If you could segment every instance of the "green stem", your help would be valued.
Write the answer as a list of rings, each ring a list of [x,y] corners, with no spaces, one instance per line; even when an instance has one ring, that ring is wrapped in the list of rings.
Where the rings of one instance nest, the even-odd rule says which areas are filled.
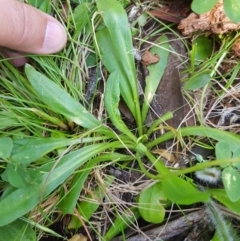
[[[148,158],[150,161],[154,166],[159,174],[158,176],[160,180],[160,177],[163,175],[169,175],[167,174],[171,172],[166,167],[162,161],[161,159],[156,159],[154,155],[148,151],[145,154]]]
[[[206,209],[209,216],[215,226],[218,236],[219,240],[224,241],[231,241],[235,240],[232,238],[234,238],[232,234],[233,228],[231,228],[231,224],[226,222],[222,213],[217,207],[213,201],[211,200],[205,204],[207,207],[207,209]]]
[[[165,121],[169,120],[169,119],[173,118],[173,116],[172,112],[168,112],[166,113],[161,117],[155,121],[153,123],[147,132],[146,135],[149,137],[155,129],[155,128]]]
[[[155,180],[159,180],[159,177],[155,175],[154,175],[147,171],[143,164],[139,155],[136,155],[136,158],[138,162],[140,168],[143,173],[149,178]]]
[[[206,162],[200,163],[192,167],[187,168],[182,170],[180,170],[173,172],[167,173],[161,176],[161,178],[170,178],[174,176],[178,176],[190,173],[201,170],[205,168],[216,166],[219,166],[223,164],[228,164],[230,165],[232,163],[240,163],[240,158],[234,158],[232,159],[227,159],[217,160]]]
[[[135,100],[136,117],[136,121],[138,130],[138,135],[141,136],[143,135],[143,125],[141,113],[140,109],[140,105],[138,97],[136,98],[134,98]],[[138,94],[136,95],[138,96]]]
[[[224,142],[229,143],[231,143],[232,151],[240,147],[240,139],[238,135],[224,131],[213,128],[200,126],[198,127],[188,127],[182,128],[177,131],[179,136],[183,137],[188,136],[194,135],[197,136],[201,136],[216,139],[214,140],[220,141],[224,140]],[[172,139],[176,136],[176,133],[170,131],[149,143],[145,146],[149,149],[165,141]]]

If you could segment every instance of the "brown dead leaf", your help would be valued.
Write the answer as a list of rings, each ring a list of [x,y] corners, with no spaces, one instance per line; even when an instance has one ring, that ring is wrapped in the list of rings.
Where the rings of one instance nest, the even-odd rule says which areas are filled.
[[[159,56],[155,55],[157,54],[152,54],[151,52],[147,51],[142,55],[142,61],[141,59],[143,65],[147,66],[151,64],[157,63],[159,60]]]
[[[171,35],[167,35],[171,46],[174,51],[169,53],[168,63],[156,92],[151,104],[151,108],[150,108],[146,122],[147,125],[161,116],[168,112],[173,112],[173,118],[167,121],[168,125],[174,128],[178,128],[181,124],[182,125],[187,123],[183,123],[183,120],[189,111],[188,105],[184,100],[182,92],[181,81],[181,77],[180,72],[184,67],[182,64],[184,60],[184,56],[186,56],[186,51],[184,46],[181,41],[182,40],[175,39],[175,37]],[[179,56],[183,56],[181,60]]]
[[[169,150],[163,149],[155,149],[151,151],[152,153],[157,154],[162,158],[164,158],[168,161],[172,163],[176,162],[177,160],[176,156],[171,152],[167,151]]]
[[[231,31],[240,29],[240,24],[235,23],[233,22],[225,15],[223,5],[223,0],[220,0],[214,7],[211,11],[208,12],[203,14],[198,15],[200,14],[191,13],[187,18],[182,20],[178,27],[181,31],[183,35],[190,35],[198,31],[205,32],[205,31],[214,33],[215,34],[222,34]]]
[[[238,39],[234,44],[232,47],[232,50],[235,56],[240,56],[240,39]]]
[[[190,11],[190,1],[188,0],[172,0],[174,1],[170,1],[169,6],[164,6],[159,8],[155,10],[150,11],[150,14],[160,19],[175,23],[180,23],[180,21],[184,18],[186,18]]]
[[[87,241],[87,237],[83,236],[85,235],[79,234],[75,234],[73,237],[68,240],[69,241]]]

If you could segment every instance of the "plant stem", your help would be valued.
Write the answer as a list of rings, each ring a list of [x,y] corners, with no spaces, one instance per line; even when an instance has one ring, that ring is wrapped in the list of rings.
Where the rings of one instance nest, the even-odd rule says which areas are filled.
[[[185,136],[189,136],[193,135],[206,137],[216,139],[214,140],[220,141],[224,140],[227,143],[231,143],[232,149],[233,150],[239,148],[240,143],[240,139],[238,135],[224,131],[208,127],[201,126],[195,127],[196,126],[192,127],[186,127],[182,128],[177,131],[179,135],[179,136],[183,137]],[[167,133],[152,141],[145,145],[149,149],[167,140],[174,138],[177,134],[173,132],[167,132]]]
[[[148,137],[151,135],[155,128],[165,121],[169,120],[169,119],[173,118],[173,116],[172,112],[168,112],[166,113],[161,117],[155,121],[153,123],[149,129],[146,134]]]
[[[232,233],[233,229],[230,227],[231,225],[229,222],[227,223],[224,218],[222,212],[220,211],[212,200],[210,200],[210,201],[206,203],[207,208],[207,212],[211,220],[215,227],[218,234],[219,240],[224,241],[233,241],[234,239]]]

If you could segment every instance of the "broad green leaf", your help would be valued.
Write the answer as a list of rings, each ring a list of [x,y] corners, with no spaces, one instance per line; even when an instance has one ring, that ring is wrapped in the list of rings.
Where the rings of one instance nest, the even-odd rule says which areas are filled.
[[[117,52],[116,54],[117,60],[121,65],[118,67],[122,68],[121,71],[125,72],[130,80],[129,81],[133,88],[137,88],[136,77],[136,71],[134,62],[134,58],[132,53],[133,49],[131,31],[126,12],[119,2],[115,0],[98,0],[97,3],[98,10],[100,11],[103,18],[105,24],[108,30],[112,40],[115,44]]]
[[[88,129],[98,128],[102,123],[99,121],[84,108],[79,102],[74,99],[63,89],[45,76],[37,71],[30,65],[25,65],[25,71],[27,76],[29,80],[36,92],[44,103],[51,109],[59,113],[68,118],[77,124]]]
[[[192,49],[193,54],[194,52],[194,64],[197,65],[201,63],[201,62],[205,60],[209,57],[211,56],[213,49],[213,45],[212,40],[205,36],[199,36],[193,40]]]
[[[240,1],[238,0],[224,0],[224,11],[231,21],[232,20],[234,22],[240,23],[240,14],[239,16],[240,8]]]
[[[224,186],[224,187],[229,198],[232,202],[235,202],[239,200],[240,196],[240,175],[239,173],[234,167],[230,166],[228,167],[226,167],[222,172],[222,179]]]
[[[22,216],[31,210],[37,205],[40,200],[42,185],[36,184],[37,185],[33,185],[26,187],[28,188],[21,188],[14,191],[8,195],[4,198],[0,200],[0,215],[1,217],[0,222],[0,226],[3,226],[8,224],[14,221]]]
[[[132,224],[137,221],[137,220],[140,216],[140,214],[137,207],[131,207],[130,209],[122,211],[124,212],[122,213],[117,215],[117,218],[116,218],[111,226],[104,237],[104,240],[107,241],[111,241],[116,236],[120,233],[122,232]]]
[[[26,188],[21,188],[14,191],[8,195],[0,201],[0,226],[4,226],[20,217],[24,215],[31,210],[37,205],[40,200],[40,197],[44,198],[67,179],[74,171],[95,155],[106,149],[111,148],[116,143],[110,143],[106,144],[97,144],[89,146],[84,147],[81,149],[72,152],[63,157],[61,161],[62,161],[60,166],[50,172],[45,174],[42,179],[42,183],[36,185],[32,185]]]
[[[23,166],[15,164],[15,165],[11,163],[8,163],[6,170],[7,175],[7,179],[12,186],[18,188],[23,188],[27,187],[28,183],[26,179],[25,178],[27,174],[27,172],[25,168],[23,168]]]
[[[207,70],[200,72],[196,74],[189,78],[189,79],[184,86],[184,89],[188,90],[192,90],[201,88],[203,87],[210,82],[211,78],[211,70]]]
[[[152,54],[156,54],[160,58],[158,62],[154,64],[152,64],[147,67],[149,71],[149,75],[146,78],[146,83],[145,92],[144,94],[145,98],[142,111],[142,117],[143,121],[145,120],[151,103],[163,75],[168,62],[169,50],[168,52],[169,46],[168,39],[166,35],[163,35],[159,40],[158,46],[153,47],[150,51]]]
[[[126,12],[118,1],[114,0],[98,0],[97,3],[98,10],[100,11],[107,29],[105,30],[99,30],[102,32],[100,39],[97,34],[97,44],[100,49],[100,52],[103,54],[102,59],[103,63],[109,71],[110,73],[116,70],[118,70],[121,79],[120,84],[121,93],[123,97],[129,108],[133,114],[136,120],[137,119],[139,108],[138,92],[138,88],[136,76],[136,71],[133,52],[134,52],[132,41],[131,31]]]
[[[110,75],[107,81],[105,94],[104,103],[109,116],[109,117],[116,128],[128,136],[134,141],[137,141],[137,139],[128,128],[124,122],[122,121],[120,112],[118,107],[120,99],[120,90],[119,85],[120,81],[118,71],[113,71]]]
[[[33,230],[30,225],[23,221],[19,219],[10,224],[0,227],[0,233],[1,235],[0,240],[5,241],[37,241],[36,233]]]
[[[121,68],[119,68],[120,64],[118,58],[120,58],[116,56],[117,50],[114,48],[117,48],[112,40],[108,30],[106,29],[108,28],[103,28],[96,33],[97,40],[97,44],[100,50],[101,54],[102,61],[104,65],[110,73],[117,70],[119,71],[119,77],[121,80],[119,84],[120,84],[120,88],[123,98],[130,110],[133,114],[135,117],[135,112],[134,99],[128,77]]]
[[[162,188],[162,184],[159,182],[141,192],[139,197],[138,204],[139,211],[143,219],[151,223],[160,223],[164,220],[165,214],[165,207],[170,204],[167,200],[167,199],[164,192]]]
[[[11,154],[13,145],[12,139],[8,137],[4,137],[0,138],[0,158],[4,159],[5,160],[9,158]]]
[[[84,142],[84,139],[77,139],[57,138],[24,138],[26,139],[22,139],[14,140],[14,144],[12,154],[12,159],[16,162],[25,164],[29,164],[38,159],[42,157],[48,153],[56,149],[70,145],[75,144],[79,144]]]
[[[207,189],[206,191],[215,199],[221,203],[232,211],[240,215],[240,199],[235,202],[232,202],[229,198],[227,194],[225,189]]]
[[[92,191],[92,195],[88,195],[86,196],[86,200],[80,201],[80,203],[77,208],[79,213],[84,219],[85,220],[89,220],[95,211],[96,211],[106,195],[106,190],[110,185],[113,182],[114,178],[113,176],[110,176],[103,180],[104,181],[104,185],[102,186],[100,185],[95,188],[96,189]],[[68,226],[69,229],[76,229],[81,227],[83,225],[82,224],[79,219],[75,216],[72,216],[72,218]]]
[[[219,0],[193,0],[192,4],[191,5],[191,9],[195,12],[199,14],[200,14],[210,11]]]
[[[220,160],[223,159],[229,159],[229,163],[230,163],[230,159],[232,158],[232,153],[230,145],[228,144],[231,144],[223,141],[218,142],[215,146],[215,149],[216,159]],[[225,167],[229,165],[230,164],[224,164],[222,165],[221,166],[221,167]]]
[[[162,184],[164,192],[167,198],[173,202],[179,204],[189,205],[198,202],[207,202],[209,199],[209,194],[205,193],[206,192],[201,192],[198,190],[190,183],[178,177],[171,177],[163,179],[162,180]]]

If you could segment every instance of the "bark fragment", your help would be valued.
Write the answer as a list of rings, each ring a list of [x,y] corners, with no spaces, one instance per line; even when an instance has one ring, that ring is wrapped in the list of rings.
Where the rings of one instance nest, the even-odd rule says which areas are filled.
[[[191,13],[188,17],[182,20],[179,25],[178,28],[182,33],[184,35],[191,35],[196,32],[200,31],[201,32],[207,32],[216,34],[220,34],[227,33],[227,32],[240,29],[240,24],[235,23],[230,20],[226,15],[224,12],[223,1],[224,0],[220,0],[214,7],[212,10],[206,13],[202,14]]]

